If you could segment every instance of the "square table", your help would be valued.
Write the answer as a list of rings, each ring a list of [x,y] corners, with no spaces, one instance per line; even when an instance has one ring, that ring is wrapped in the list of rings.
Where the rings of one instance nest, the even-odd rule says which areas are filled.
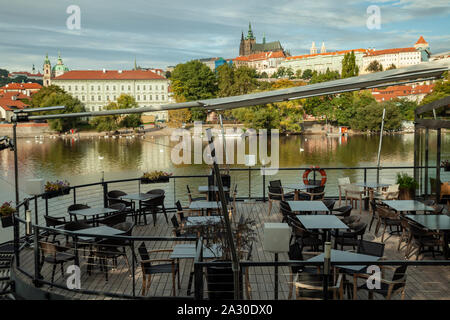
[[[313,212],[323,211],[327,213],[328,215],[329,211],[329,210],[322,201],[287,201],[292,211],[297,212],[310,212],[315,211]]]
[[[187,217],[184,224],[184,227],[197,227],[202,225],[213,224],[217,224],[221,223],[223,217],[219,216],[190,216],[192,217]]]
[[[364,262],[374,262],[379,261],[380,257],[373,256],[345,251],[332,249],[331,252],[330,261],[342,261],[355,262],[359,261]],[[353,273],[353,299],[357,299],[357,274],[364,272],[367,267],[366,265],[337,265],[338,268],[347,270],[351,273]],[[324,253],[319,254],[319,255],[309,259],[306,261],[317,262],[324,262]]]
[[[299,198],[299,191],[301,190],[305,190],[314,189],[318,187],[320,187],[320,185],[307,185],[300,183],[298,184],[292,184],[282,185],[283,189],[293,189],[295,193],[295,198],[293,199],[298,200]]]
[[[126,231],[116,229],[108,226],[98,226],[96,227],[88,228],[75,231],[71,232],[77,234],[83,234],[83,236],[77,238],[84,241],[94,240],[96,236],[97,237],[107,236],[111,236],[123,234]],[[88,235],[92,235],[92,237],[86,236],[84,234]]]
[[[369,200],[372,201],[374,198],[374,193],[375,189],[388,187],[390,186],[389,184],[373,182],[359,182],[354,184],[357,186],[363,187],[366,194],[367,195],[369,196]],[[365,202],[365,210],[369,209],[368,208],[368,204],[366,200]]]
[[[139,193],[135,194],[129,194],[121,196],[120,199],[125,200],[139,201],[138,202],[138,207],[139,215],[142,211],[142,201],[147,201],[161,196],[161,194],[154,194],[142,193]],[[138,223],[138,221],[137,216],[135,216],[135,222]],[[140,220],[140,214],[139,216],[139,222]]]
[[[196,255],[196,244],[178,244],[175,245],[169,259],[194,259]],[[212,244],[210,249],[203,245],[203,258],[207,259],[211,259],[218,258],[222,256],[222,249],[216,244]],[[191,295],[191,289],[194,272],[191,270],[188,283],[187,295]]]
[[[189,206],[189,209],[192,210],[196,211],[200,210],[202,213],[203,215],[203,210],[205,210],[208,212],[211,210],[216,210],[220,207],[219,206],[218,202],[214,201],[199,200],[197,201],[192,201]]]
[[[100,215],[117,212],[119,210],[115,209],[102,207],[94,207],[90,208],[75,210],[71,210],[68,212],[70,215],[81,216],[85,217],[94,216],[97,220]]]
[[[450,217],[443,214],[437,215],[406,215],[405,217],[416,222],[417,223],[430,230],[440,232],[442,231],[444,235],[444,243],[443,247],[444,255],[448,260],[449,256],[449,250],[448,245],[449,241],[448,236],[450,232]]]
[[[296,217],[305,228],[312,230],[317,229],[321,229],[325,231],[323,242],[330,241],[330,229],[346,229],[350,228],[337,217],[333,215],[297,215]]]
[[[418,211],[434,211],[434,208],[426,205],[424,203],[414,200],[383,200],[382,202],[391,208],[398,212],[405,212],[409,211],[413,212]]]

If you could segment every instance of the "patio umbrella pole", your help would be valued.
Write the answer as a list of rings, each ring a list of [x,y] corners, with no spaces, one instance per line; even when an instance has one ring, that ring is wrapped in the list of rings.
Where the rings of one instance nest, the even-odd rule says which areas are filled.
[[[232,265],[234,284],[234,300],[240,300],[239,270],[239,264],[230,224],[230,222],[227,210],[227,204],[225,195],[223,190],[223,186],[218,165],[216,160],[214,146],[211,150],[211,155],[213,159],[213,167],[215,178],[217,184],[219,196],[222,208],[222,215],[225,222],[226,230],[227,241],[231,252],[232,260]],[[210,147],[213,142],[212,134],[211,133],[211,129],[207,128],[206,132]]]
[[[381,127],[380,138],[378,151],[377,160],[377,185],[379,182],[379,178],[380,162],[380,158],[382,143],[383,133],[384,125],[385,113],[386,109],[384,107],[383,111]]]

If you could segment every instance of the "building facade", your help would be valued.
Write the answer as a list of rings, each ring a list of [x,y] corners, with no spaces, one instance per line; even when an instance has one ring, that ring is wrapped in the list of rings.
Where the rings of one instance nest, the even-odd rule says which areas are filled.
[[[294,73],[298,70],[304,71],[308,69],[322,73],[326,72],[327,69],[341,73],[342,69],[342,61],[345,55],[353,51],[355,55],[356,65],[361,69],[363,62],[363,57],[367,50],[363,49],[345,50],[333,52],[326,52],[325,44],[322,44],[321,53],[312,53],[305,55],[287,57],[280,65],[286,68],[291,68]],[[313,43],[310,52],[318,52],[314,42]]]
[[[46,86],[50,86],[52,83],[52,79],[59,76],[63,75],[64,73],[69,71],[69,69],[63,62],[60,53],[58,53],[58,57],[57,64],[52,67],[47,53],[46,56],[43,66],[43,85]]]
[[[375,99],[379,102],[388,101],[395,98],[399,98],[406,99],[413,102],[420,103],[425,96],[433,91],[434,84],[429,82],[425,83],[414,83],[410,85],[405,85],[391,86],[386,88],[378,89],[372,89],[372,94]]]
[[[374,61],[378,61],[382,66],[384,70],[391,68],[393,64],[396,68],[400,68],[418,64],[425,61],[429,61],[430,56],[431,54],[429,46],[422,36],[418,40],[414,45],[414,47],[385,49],[383,50],[368,50],[363,59],[363,66],[360,74],[369,73],[367,69],[370,64]]]
[[[283,51],[278,51],[274,52],[265,52],[253,54],[246,56],[240,56],[233,59],[233,62],[236,67],[245,66],[255,69],[259,73],[266,72],[269,77],[274,73],[275,73],[280,65],[286,58]]]
[[[169,80],[163,76],[149,70],[104,70],[75,70],[66,72],[59,76],[52,79],[52,84],[57,85],[74,97],[79,99],[85,106],[87,111],[99,111],[104,110],[105,106],[111,102],[115,102],[121,94],[127,94],[133,96],[140,107],[157,106],[170,103],[169,90]],[[168,120],[168,111],[149,112],[145,115],[154,116],[155,120],[164,121]]]

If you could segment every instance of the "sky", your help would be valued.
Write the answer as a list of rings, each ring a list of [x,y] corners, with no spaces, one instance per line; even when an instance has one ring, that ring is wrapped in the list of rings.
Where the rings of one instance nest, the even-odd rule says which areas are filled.
[[[31,71],[33,63],[40,71],[47,52],[53,66],[56,62],[59,51],[65,64],[71,69],[132,69],[135,57],[140,67],[164,68],[194,59],[213,57],[233,58],[238,56],[241,32],[247,33],[249,21],[258,42],[262,42],[263,33],[268,42],[279,40],[284,48],[294,55],[309,53],[312,41],[320,48],[323,41],[328,51],[362,48],[382,49],[413,46],[421,34],[429,44],[433,54],[450,50],[450,2],[446,0],[382,0],[366,1],[344,0],[316,0],[312,1],[286,0],[271,1],[265,0],[167,0],[163,1],[145,0],[112,1],[100,0],[42,0],[36,1],[16,0],[12,1],[0,0],[0,67],[13,71]],[[367,13],[368,6],[378,6],[380,14],[380,29],[369,29],[366,24],[372,13]],[[80,8],[80,29],[69,29],[66,21],[75,22],[72,18],[73,11],[66,12],[72,4]]]

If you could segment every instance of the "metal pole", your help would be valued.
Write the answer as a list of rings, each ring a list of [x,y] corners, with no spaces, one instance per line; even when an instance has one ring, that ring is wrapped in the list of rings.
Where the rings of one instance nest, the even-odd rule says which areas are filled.
[[[425,130],[425,165],[424,179],[425,181],[424,186],[425,190],[424,191],[425,199],[429,198],[428,197],[428,163],[429,157],[428,159],[429,153],[428,145],[429,141],[429,130],[427,127]],[[417,178],[416,181],[418,181]]]
[[[380,161],[381,149],[382,145],[382,141],[384,125],[385,113],[386,109],[384,107],[383,112],[382,119],[380,136],[378,152],[377,159],[377,183],[379,183],[379,179]]]
[[[248,170],[248,182],[249,180],[248,187],[248,200],[251,200],[251,170],[249,165]]]
[[[17,132],[16,126],[17,128],[17,123],[18,122],[14,121],[13,126],[13,133],[14,153],[14,168],[15,188],[15,198],[16,206],[18,206],[19,202],[19,195],[18,176],[18,164],[17,145]]]
[[[278,263],[277,265],[278,259],[278,253],[275,253],[275,270],[274,287],[275,285],[274,298],[276,300],[278,300]]]
[[[232,268],[234,275],[234,300],[240,300],[239,270],[239,262],[232,233],[231,226],[228,214],[227,206],[227,202],[223,188],[222,180],[220,175],[220,171],[216,159],[215,155],[215,151],[213,148],[211,151],[211,155],[213,159],[213,169],[216,180],[216,183],[219,191],[218,193],[221,204],[222,214],[225,223],[226,231],[226,238],[231,251],[232,259]],[[213,138],[211,133],[211,129],[208,128],[206,131],[208,139],[209,145],[211,146],[213,142]]]
[[[436,160],[436,187],[435,185],[436,191],[436,203],[439,203],[440,199],[440,191],[441,193],[440,187],[441,189],[440,183],[441,183],[440,179],[440,175],[441,155],[441,130],[439,127],[437,130],[437,142],[436,149],[437,147]]]
[[[323,294],[324,300],[328,300],[328,284],[330,273],[331,250],[331,243],[329,239],[329,236],[330,230],[326,230],[327,235],[327,239],[325,243],[324,250],[324,266],[323,287]]]

